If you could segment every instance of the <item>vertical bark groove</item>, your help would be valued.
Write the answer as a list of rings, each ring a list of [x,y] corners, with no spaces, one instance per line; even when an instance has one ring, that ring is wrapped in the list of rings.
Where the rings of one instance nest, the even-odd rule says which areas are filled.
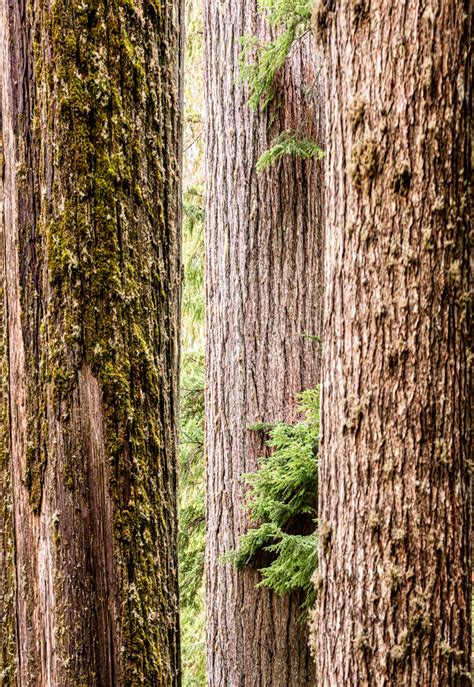
[[[4,175],[3,152],[3,141],[1,133],[1,105],[0,108],[0,685],[13,683],[15,672],[15,614],[14,609],[15,587],[15,569],[13,533],[10,451],[10,417],[8,376],[8,343],[5,256],[5,239],[3,179]],[[0,84],[0,104],[1,102],[1,82]]]
[[[18,685],[171,685],[179,682],[176,534],[176,402],[179,349],[181,78],[181,5],[179,0],[148,1],[2,0],[2,107],[5,160],[6,294],[8,309],[12,489],[15,530]]]
[[[282,106],[265,113],[252,112],[247,103],[248,91],[237,81],[241,35],[258,32],[267,38],[269,34],[253,0],[206,3],[206,66],[207,142],[206,165],[207,193],[206,226],[207,375],[207,552],[206,575],[208,675],[209,685],[257,685],[277,687],[314,684],[314,667],[307,647],[307,628],[298,622],[301,600],[297,595],[285,598],[256,587],[260,577],[255,569],[238,574],[220,558],[237,547],[239,538],[248,525],[243,508],[243,474],[257,469],[257,458],[265,451],[262,437],[248,429],[253,422],[297,421],[297,392],[319,384],[318,346],[302,334],[320,334],[321,309],[322,182],[321,163],[287,159],[257,176],[254,163],[269,146],[273,135],[296,128],[324,145],[320,69],[309,35],[294,48],[290,63],[279,76],[278,97]],[[304,85],[313,82],[315,91],[309,94]]]
[[[325,17],[326,33],[328,128],[328,205],[322,415],[323,432],[320,465],[320,559],[316,637],[320,687],[339,685],[469,685],[470,623],[469,458],[472,454],[471,299],[470,245],[471,105],[472,67],[469,43],[472,32],[472,3],[461,0],[417,2],[352,2],[340,0]]]

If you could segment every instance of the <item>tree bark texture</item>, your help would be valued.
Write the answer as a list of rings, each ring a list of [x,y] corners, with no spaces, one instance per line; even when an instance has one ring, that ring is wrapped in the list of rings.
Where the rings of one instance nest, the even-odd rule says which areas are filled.
[[[10,433],[10,419],[8,393],[8,340],[6,316],[5,261],[5,230],[3,208],[3,149],[1,131],[1,107],[0,110],[0,685],[9,685],[15,670],[15,653],[14,574],[14,551],[12,509],[11,474],[9,443]]]
[[[8,332],[11,471],[14,522],[17,668],[9,683],[23,686],[114,685],[175,685],[179,679],[176,537],[176,410],[179,328],[179,291],[181,12],[179,0],[85,0],[30,0],[1,0],[1,38],[2,106],[4,155],[6,294]]]
[[[469,194],[471,167],[470,117],[472,6],[467,0],[387,1],[354,2],[343,0],[320,5],[315,18],[326,46],[328,123],[326,292],[323,352],[322,437],[319,480],[319,595],[315,620],[319,686],[429,686],[469,684],[471,580],[469,529],[469,459],[472,455],[471,298]]]
[[[267,23],[258,14],[255,0],[211,0],[205,9],[205,75],[207,119],[206,179],[207,183],[206,239],[207,363],[207,554],[206,558],[207,656],[208,685],[216,686],[301,686],[314,684],[314,665],[308,650],[308,628],[298,621],[302,599],[298,594],[283,598],[257,585],[260,579],[257,568],[238,573],[221,557],[238,547],[239,537],[249,525],[243,506],[244,490],[242,475],[255,470],[264,451],[264,436],[248,429],[254,422],[295,422],[298,418],[297,393],[319,383],[318,345],[303,334],[319,334],[321,321],[322,165],[317,162],[286,159],[259,175],[254,166],[260,155],[270,147],[273,136],[295,128],[323,144],[324,125],[322,117],[321,70],[309,35],[293,49],[289,64],[278,77],[276,105],[267,112],[254,112],[247,106],[248,91],[239,81],[238,59],[242,34],[253,33],[269,39]]]

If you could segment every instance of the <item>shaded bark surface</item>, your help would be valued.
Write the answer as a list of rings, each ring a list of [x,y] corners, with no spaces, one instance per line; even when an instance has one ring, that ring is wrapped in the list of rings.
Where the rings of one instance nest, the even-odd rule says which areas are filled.
[[[469,41],[472,36],[472,3],[460,0],[417,2],[324,2],[316,17],[326,48],[327,67],[328,143],[327,283],[323,353],[322,438],[319,480],[320,498],[320,561],[315,639],[321,687],[340,685],[468,685],[469,680],[471,580],[469,529],[469,459],[472,454],[471,300],[469,183],[471,171],[470,131],[472,70]]]
[[[15,547],[17,672],[8,685],[171,685],[179,682],[176,534],[176,413],[179,291],[181,11],[179,0],[136,2],[3,0],[1,6],[1,54],[3,137],[5,161],[6,294],[8,334],[11,467]]]
[[[5,229],[3,207],[3,148],[1,132],[1,107],[0,110],[0,685],[9,685],[15,670],[15,656],[14,571],[14,559],[12,505],[10,452],[9,448],[10,438],[10,420],[8,390],[8,349],[5,259]]]
[[[314,666],[308,651],[308,628],[299,622],[301,596],[282,597],[265,589],[255,589],[260,578],[256,569],[238,573],[220,557],[235,549],[248,524],[244,510],[242,474],[256,470],[258,456],[264,453],[264,436],[248,429],[255,422],[297,421],[297,392],[319,384],[318,345],[302,335],[320,333],[321,304],[322,182],[321,163],[287,159],[260,175],[255,172],[256,159],[269,148],[273,137],[285,130],[296,129],[323,144],[323,124],[321,112],[320,69],[309,35],[294,48],[290,63],[279,77],[278,92],[282,107],[264,113],[252,111],[247,104],[248,92],[238,81],[238,58],[242,34],[258,32],[268,39],[268,29],[258,17],[254,0],[227,1],[206,3],[206,71],[207,143],[206,166],[207,192],[206,227],[207,367],[207,542],[206,575],[208,685],[304,686],[314,684]]]

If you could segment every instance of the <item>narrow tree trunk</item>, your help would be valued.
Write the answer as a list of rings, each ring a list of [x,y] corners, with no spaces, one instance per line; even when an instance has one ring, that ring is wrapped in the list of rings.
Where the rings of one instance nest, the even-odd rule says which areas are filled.
[[[8,309],[10,432],[16,575],[17,685],[169,685],[178,683],[178,621],[176,571],[176,401],[178,364],[180,83],[180,1],[56,0],[51,3],[1,0],[1,51],[3,134],[5,161],[6,295]]]
[[[206,575],[208,684],[214,686],[262,685],[275,687],[314,684],[314,665],[309,654],[307,626],[299,623],[301,596],[282,597],[256,586],[260,579],[257,569],[238,573],[221,557],[238,546],[239,537],[249,525],[243,508],[243,474],[257,469],[257,458],[264,452],[263,438],[249,429],[253,422],[297,421],[297,393],[319,383],[318,345],[302,335],[320,333],[321,299],[322,180],[321,163],[287,159],[259,176],[254,170],[258,157],[269,148],[272,136],[285,130],[298,129],[322,143],[323,127],[317,63],[309,36],[294,48],[290,66],[281,73],[278,96],[282,106],[264,114],[253,112],[247,105],[248,94],[237,78],[241,35],[259,30],[268,37],[268,31],[257,17],[255,0],[213,2],[206,4],[207,205],[206,220],[207,337],[207,552]]]
[[[472,454],[471,422],[469,213],[471,78],[469,51],[472,7],[467,0],[388,1],[357,2],[342,0],[327,14],[322,7],[317,18],[323,32],[326,24],[328,131],[327,293],[325,303],[322,422],[323,436],[320,469],[320,561],[316,640],[320,687],[339,685],[468,685],[470,651],[469,458]]]
[[[0,685],[12,685],[15,668],[14,562],[11,479],[10,453],[9,449],[10,423],[8,392],[8,346],[5,277],[5,229],[3,207],[3,148],[1,132],[1,107],[0,110]]]

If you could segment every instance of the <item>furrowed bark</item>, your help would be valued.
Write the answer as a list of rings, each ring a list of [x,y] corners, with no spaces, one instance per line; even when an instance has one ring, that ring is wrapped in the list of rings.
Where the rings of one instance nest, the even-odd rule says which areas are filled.
[[[320,561],[315,639],[321,687],[340,685],[468,685],[470,656],[471,572],[469,529],[469,460],[472,456],[472,350],[470,241],[471,113],[472,63],[471,59],[472,5],[462,0],[340,2],[323,3],[316,16],[326,48],[327,69],[328,143],[327,283],[323,353],[322,440],[319,483],[320,494],[319,521]]]
[[[5,162],[6,295],[8,331],[11,468],[16,556],[17,685],[158,685],[179,684],[176,536],[176,410],[179,332],[179,292],[181,13],[179,0],[52,1],[2,0],[1,41],[3,138]]]
[[[15,594],[14,571],[14,552],[12,506],[10,451],[10,419],[8,377],[8,351],[7,310],[5,280],[5,229],[3,207],[3,148],[1,132],[1,106],[0,108],[0,684],[5,686],[13,683],[15,672],[15,623],[14,602]]]
[[[314,666],[308,650],[308,628],[299,622],[301,596],[282,597],[256,586],[260,579],[257,569],[238,573],[221,557],[238,546],[239,537],[249,525],[243,505],[243,474],[256,470],[258,457],[264,453],[264,437],[248,428],[255,422],[297,421],[297,393],[319,383],[318,345],[303,334],[320,334],[322,261],[322,181],[321,162],[286,159],[258,175],[254,167],[260,155],[270,147],[272,138],[284,130],[297,129],[324,145],[320,69],[309,35],[294,47],[289,64],[279,76],[276,99],[282,106],[272,106],[268,112],[253,112],[248,105],[248,91],[238,80],[238,59],[242,34],[258,32],[268,40],[269,34],[253,0],[206,3],[206,63],[205,72],[207,119],[206,297],[207,301],[207,551],[206,576],[208,685],[304,686],[314,684]]]

